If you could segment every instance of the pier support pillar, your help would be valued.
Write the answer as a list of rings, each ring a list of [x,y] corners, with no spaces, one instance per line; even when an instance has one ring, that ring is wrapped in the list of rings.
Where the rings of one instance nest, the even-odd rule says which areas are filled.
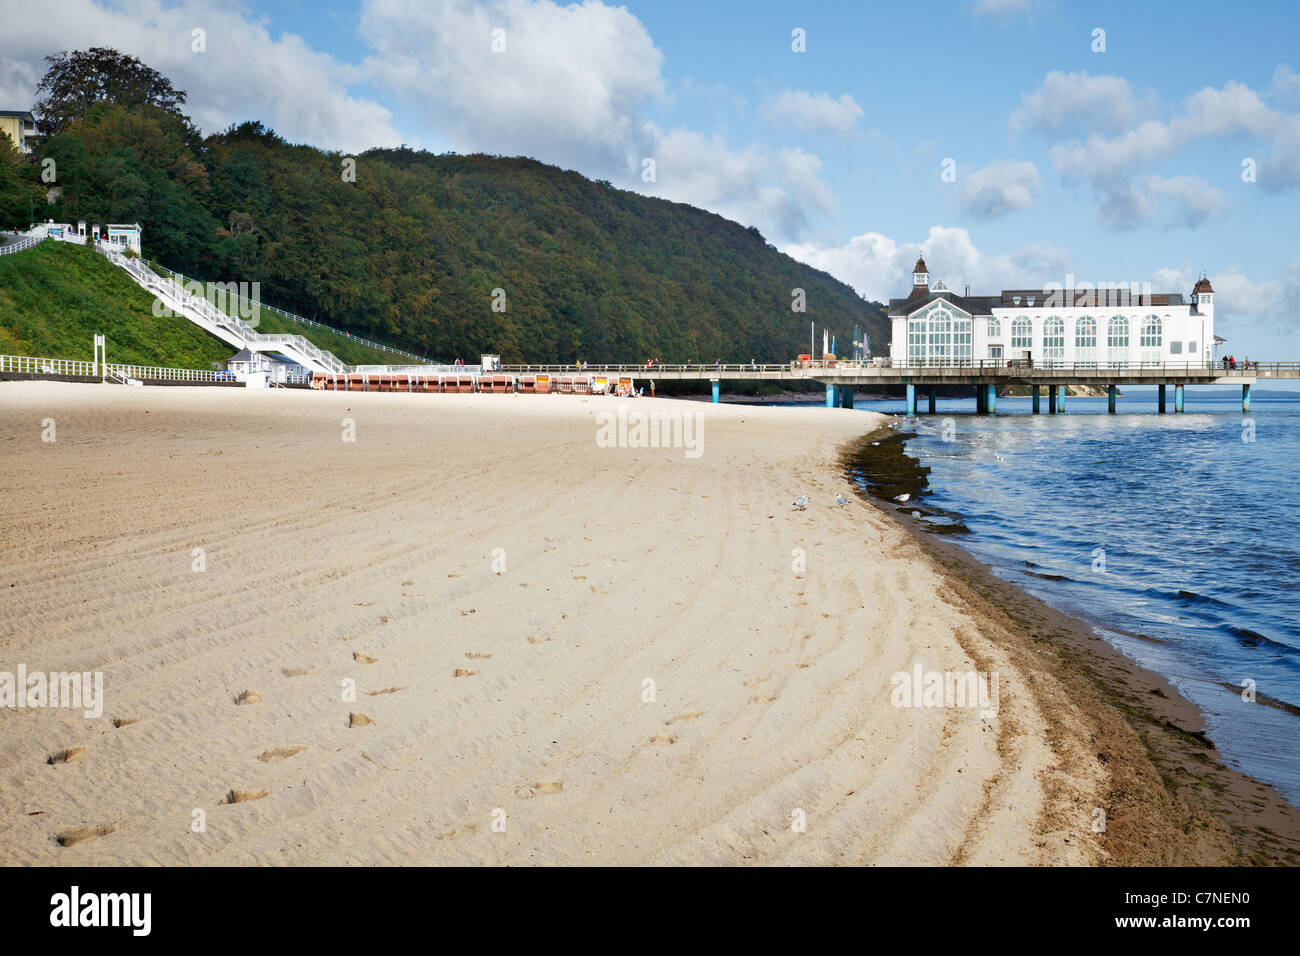
[[[1116,414],[1117,394],[1117,386],[1113,384],[1107,386],[1108,414]]]
[[[907,415],[914,418],[916,414],[916,386],[912,384],[907,384],[906,390]]]
[[[1250,411],[1251,407],[1251,384],[1243,384],[1242,389],[1242,410],[1244,413]]]
[[[976,409],[977,414],[983,414],[987,411],[986,404],[987,394],[983,385],[975,385]]]
[[[720,382],[717,380],[711,380],[712,392],[712,403],[720,403]]]
[[[1034,385],[1032,388],[1032,414],[1040,414],[1040,386]]]
[[[841,401],[840,406],[849,410],[854,408],[854,390],[852,386],[840,386]]]
[[[1057,394],[1056,408],[1055,412],[1064,414],[1067,394],[1065,385],[1055,386]]]
[[[931,386],[928,391],[928,412],[932,415],[936,413],[936,387]]]
[[[1056,414],[1058,411],[1058,388],[1055,386],[1048,386],[1048,410],[1049,414]]]
[[[832,385],[826,385],[826,407],[831,408],[835,407],[836,401],[836,386]]]
[[[1163,415],[1167,410],[1166,399],[1166,385],[1160,384],[1158,387],[1158,412]]]
[[[1175,413],[1182,413],[1184,410],[1184,384],[1176,384],[1174,400]]]
[[[986,393],[985,404],[987,413],[991,415],[996,415],[996,398],[997,386],[994,384],[988,384],[986,387]]]

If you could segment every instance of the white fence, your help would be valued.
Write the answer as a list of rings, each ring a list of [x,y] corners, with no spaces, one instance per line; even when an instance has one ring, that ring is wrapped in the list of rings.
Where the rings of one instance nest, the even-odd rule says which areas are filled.
[[[37,357],[0,355],[0,372],[11,372],[89,377],[97,378],[113,374],[128,378],[142,379],[205,382],[233,380],[229,372],[142,366],[117,363],[106,363],[101,367],[92,361],[57,359]]]
[[[39,226],[30,230],[16,241],[0,246],[0,255],[15,253],[35,246],[47,238],[47,227]]]

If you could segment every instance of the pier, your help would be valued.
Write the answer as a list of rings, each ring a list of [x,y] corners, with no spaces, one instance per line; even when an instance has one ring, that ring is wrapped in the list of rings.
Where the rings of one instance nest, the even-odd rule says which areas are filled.
[[[896,367],[892,365],[843,361],[781,364],[694,364],[553,366],[549,365],[502,366],[500,372],[517,375],[564,375],[621,376],[654,381],[710,381],[714,403],[720,400],[720,383],[730,381],[816,382],[826,387],[826,407],[852,408],[854,390],[870,391],[892,386],[905,388],[907,415],[918,415],[918,389],[925,389],[929,414],[935,414],[937,388],[968,388],[976,400],[978,413],[995,414],[998,390],[1013,386],[1030,387],[1033,413],[1042,412],[1041,393],[1046,390],[1048,414],[1064,413],[1067,385],[1086,385],[1106,390],[1109,413],[1115,413],[1118,390],[1121,386],[1157,385],[1157,411],[1166,413],[1169,387],[1173,388],[1175,414],[1183,411],[1186,385],[1241,385],[1243,411],[1250,411],[1251,387],[1261,381],[1300,379],[1300,362],[1251,363],[1249,367],[1224,368],[1222,363],[1036,364],[1031,366],[1015,360],[991,360],[951,366]]]

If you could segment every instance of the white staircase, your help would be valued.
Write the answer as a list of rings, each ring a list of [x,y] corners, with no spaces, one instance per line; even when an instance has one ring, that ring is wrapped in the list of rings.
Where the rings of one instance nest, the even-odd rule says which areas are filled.
[[[220,310],[206,299],[192,294],[176,283],[161,277],[139,262],[98,243],[95,248],[110,261],[122,268],[140,285],[162,302],[165,306],[236,348],[247,348],[251,351],[278,354],[314,372],[345,373],[349,368],[333,354],[320,349],[303,336],[284,334],[260,334],[243,321]]]

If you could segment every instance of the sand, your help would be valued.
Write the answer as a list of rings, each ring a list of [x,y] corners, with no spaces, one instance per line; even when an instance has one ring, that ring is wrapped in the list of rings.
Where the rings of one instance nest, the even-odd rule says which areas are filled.
[[[103,672],[103,716],[56,708],[0,709],[0,864],[1092,864],[1108,858],[1094,823],[1110,779],[1090,747],[1096,720],[956,591],[906,531],[851,491],[838,466],[842,446],[882,423],[866,412],[553,396],[443,396],[0,383],[0,670]],[[698,414],[704,440],[697,458],[682,448],[600,447],[596,414],[623,405],[630,411]],[[997,715],[971,707],[895,707],[891,676],[922,670],[998,674]],[[43,420],[54,419],[56,441],[42,441]]]

